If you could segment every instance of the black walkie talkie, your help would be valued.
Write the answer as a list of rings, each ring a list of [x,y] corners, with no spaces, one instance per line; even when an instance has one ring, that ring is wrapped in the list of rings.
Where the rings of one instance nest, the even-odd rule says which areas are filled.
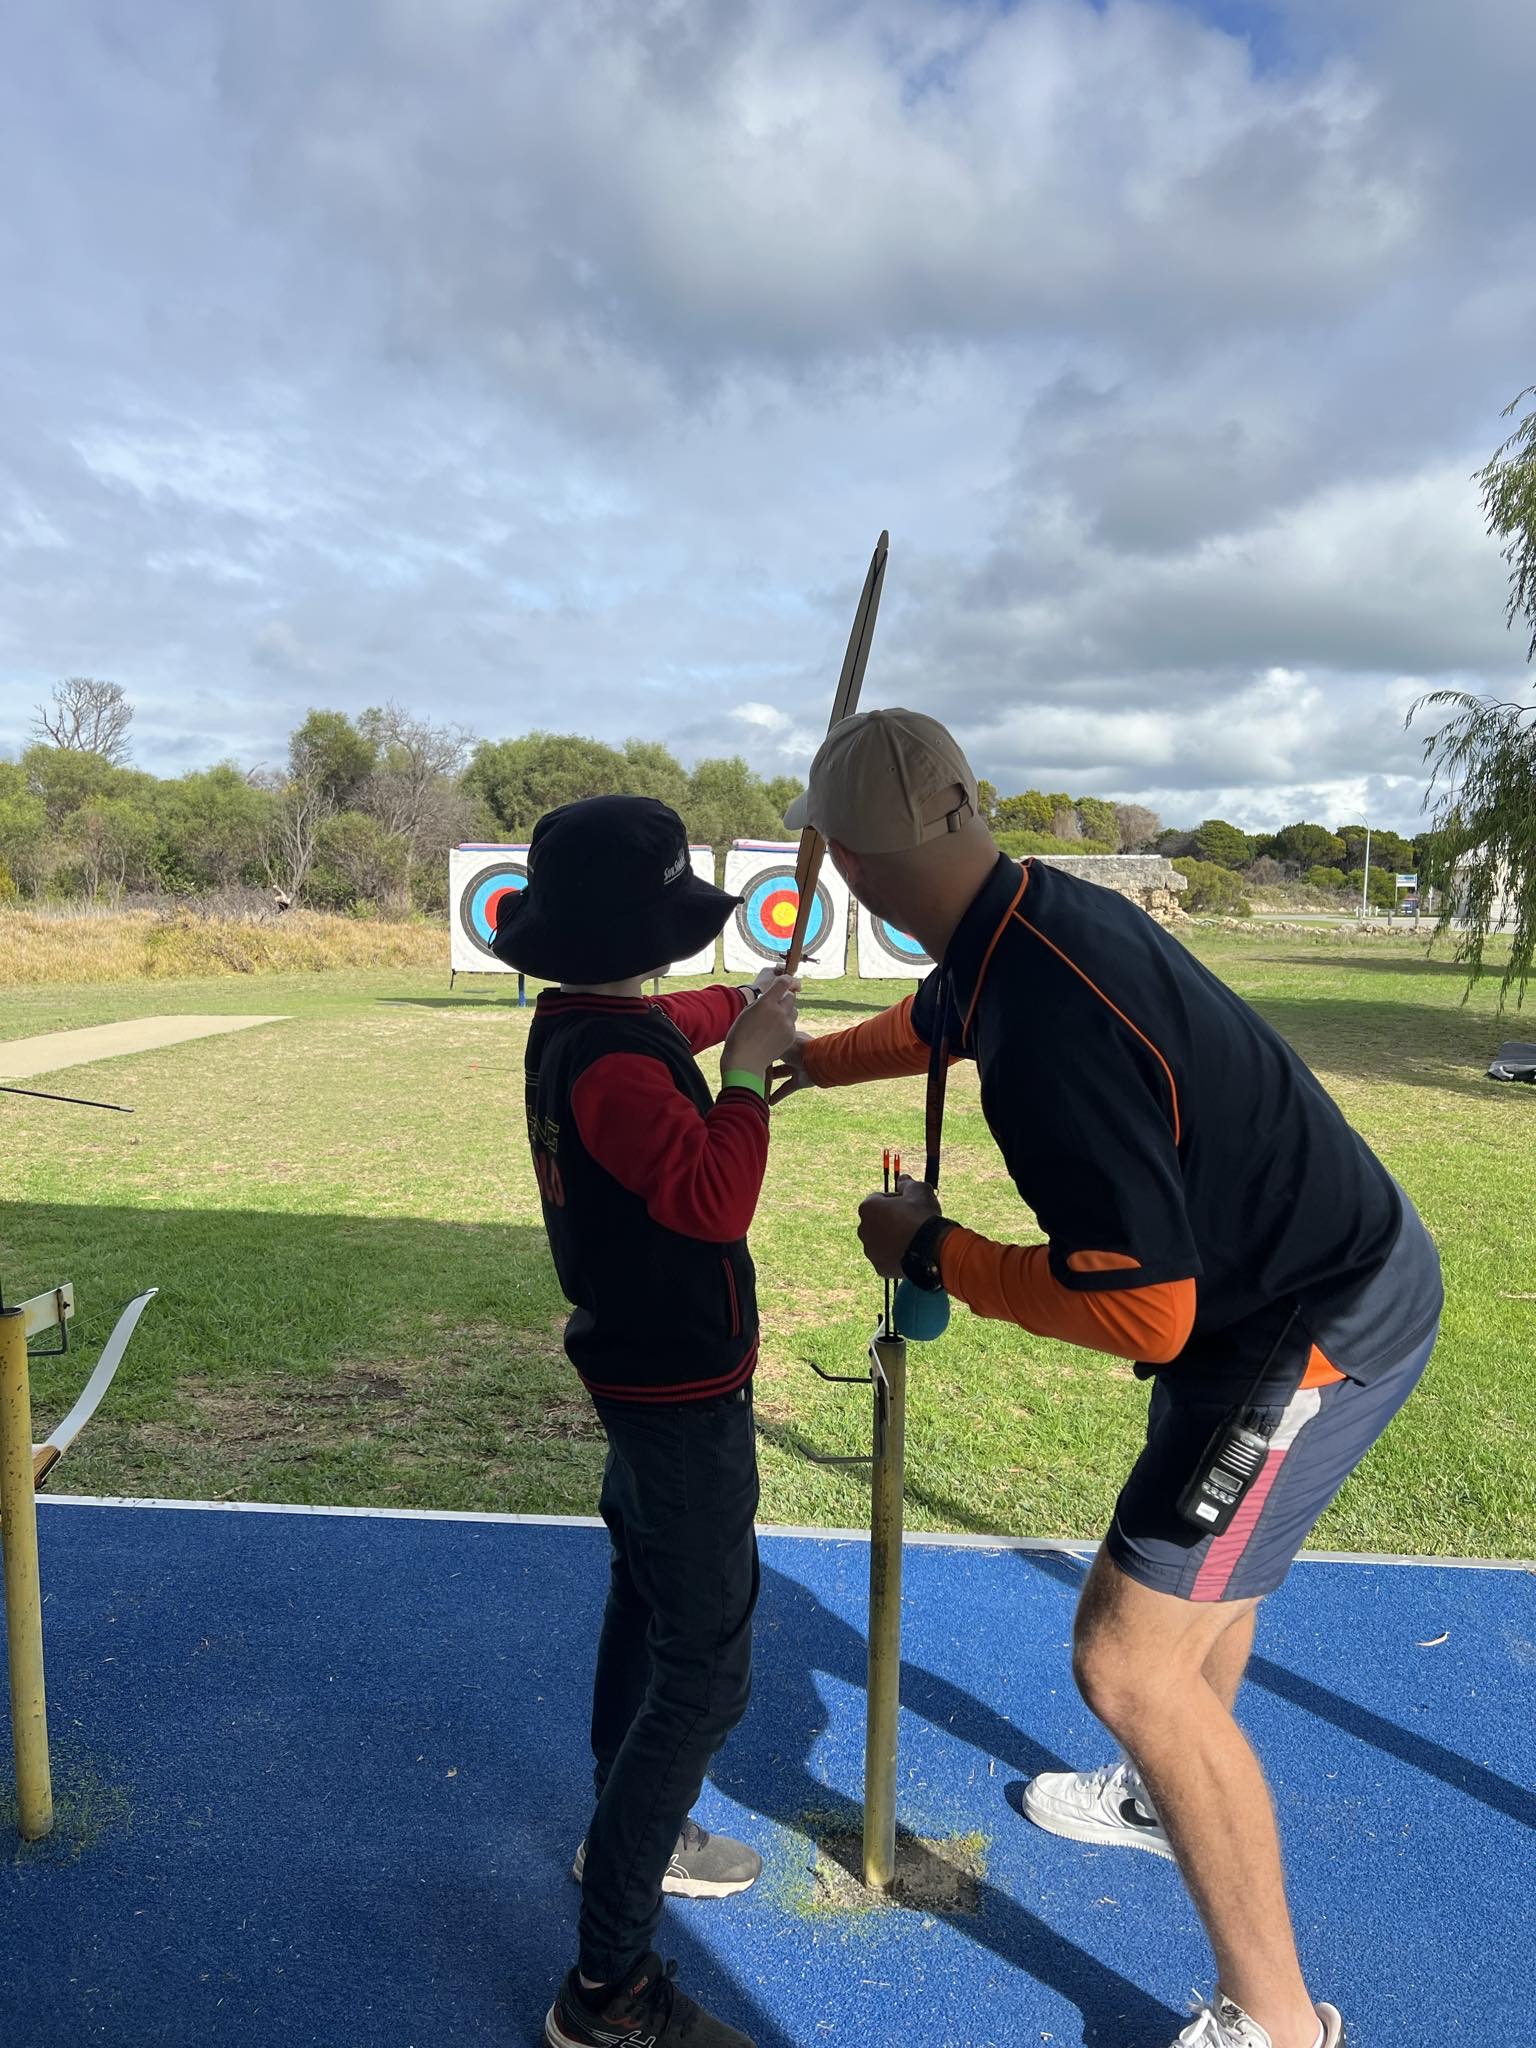
[[[1299,1304],[1294,1306],[1245,1394],[1217,1427],[1177,1503],[1178,1517],[1205,1535],[1221,1535],[1229,1526],[1265,1462],[1278,1413],[1253,1406],[1300,1315]],[[1287,1399],[1297,1383],[1292,1380],[1286,1389]]]
[[[1220,1535],[1227,1529],[1266,1460],[1273,1421],[1255,1409],[1247,1408],[1229,1415],[1214,1432],[1202,1458],[1176,1505],[1181,1518],[1206,1535]]]

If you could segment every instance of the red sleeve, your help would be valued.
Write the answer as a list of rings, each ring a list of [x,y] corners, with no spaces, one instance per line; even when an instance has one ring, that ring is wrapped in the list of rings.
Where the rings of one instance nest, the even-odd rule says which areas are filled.
[[[806,1046],[803,1057],[806,1074],[817,1087],[825,1088],[927,1072],[930,1051],[913,1024],[914,997],[908,996],[898,1005],[858,1025],[811,1040]]]
[[[1100,1292],[1077,1292],[1062,1285],[1050,1271],[1048,1246],[1001,1245],[961,1226],[947,1232],[940,1243],[940,1268],[946,1289],[982,1316],[1014,1322],[1034,1333],[1149,1364],[1167,1364],[1177,1357],[1190,1337],[1196,1306],[1196,1281],[1190,1278]],[[1104,1270],[1133,1267],[1135,1262],[1118,1254],[1074,1254],[1078,1270]]]
[[[682,1032],[695,1055],[722,1041],[746,1005],[745,990],[739,986],[716,985],[700,990],[680,992],[652,998],[652,1006],[662,1011]]]
[[[571,1095],[577,1129],[588,1152],[623,1187],[642,1198],[653,1221],[682,1235],[713,1243],[731,1243],[747,1235],[761,1188],[769,1146],[769,1113],[766,1103],[750,1089],[727,1089],[706,1115],[679,1090],[663,1062],[639,1053],[613,1053],[599,1059],[580,1076]]]

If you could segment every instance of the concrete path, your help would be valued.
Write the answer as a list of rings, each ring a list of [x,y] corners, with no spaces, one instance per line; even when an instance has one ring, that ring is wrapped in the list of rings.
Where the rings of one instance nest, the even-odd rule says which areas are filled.
[[[17,1081],[118,1055],[148,1051],[205,1037],[287,1020],[282,1015],[177,1015],[139,1018],[80,1029],[61,1031],[0,1043],[0,1079]]]

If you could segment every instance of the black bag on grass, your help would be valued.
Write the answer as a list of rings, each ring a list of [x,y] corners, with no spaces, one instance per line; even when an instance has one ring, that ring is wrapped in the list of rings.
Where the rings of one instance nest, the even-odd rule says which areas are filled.
[[[1536,1084],[1536,1043],[1510,1042],[1500,1047],[1487,1071],[1488,1078],[1504,1081],[1519,1081]]]

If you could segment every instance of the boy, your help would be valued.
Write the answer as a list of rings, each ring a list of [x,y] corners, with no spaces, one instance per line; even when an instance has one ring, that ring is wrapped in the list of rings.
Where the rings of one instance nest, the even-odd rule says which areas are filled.
[[[795,1037],[795,982],[769,968],[750,989],[719,987],[647,1000],[643,981],[711,941],[739,900],[691,874],[683,821],[654,799],[616,796],[582,800],[547,814],[531,836],[527,889],[502,899],[493,950],[510,966],[560,985],[540,995],[525,1057],[528,1128],[548,1236],[561,1286],[572,1307],[564,1342],[609,1438],[600,1507],[612,1542],[610,1586],[597,1660],[591,1732],[598,1803],[573,1869],[583,1888],[579,1955],[545,2019],[545,2048],[752,2048],[746,2037],[687,1999],[652,1947],[664,1893],[720,1897],[748,1888],[762,1867],[754,1850],[700,1830],[688,1817],[711,1759],[746,1708],[750,1688],[751,1622],[759,1585],[754,1523],[758,1494],[751,1388],[758,1343],[753,1267],[745,1240],[766,1167],[769,1127],[765,1073]],[[723,1040],[722,1090],[714,1100],[693,1055]]]

